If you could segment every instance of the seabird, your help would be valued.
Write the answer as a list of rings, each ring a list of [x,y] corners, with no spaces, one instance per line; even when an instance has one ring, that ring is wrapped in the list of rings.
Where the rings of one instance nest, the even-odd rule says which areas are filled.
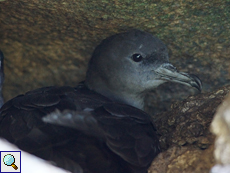
[[[193,75],[177,71],[173,65],[169,63],[169,59],[167,49],[164,43],[157,38],[146,32],[138,30],[133,30],[126,32],[114,35],[103,40],[99,46],[97,46],[90,60],[85,81],[74,87],[64,86],[60,87],[54,86],[37,89],[18,96],[10,100],[4,104],[0,111],[0,136],[5,138],[10,142],[15,144],[21,149],[47,160],[51,161],[56,165],[72,172],[101,173],[127,173],[131,172],[140,173],[146,172],[152,161],[160,151],[159,143],[157,133],[153,123],[151,117],[143,111],[144,102],[144,98],[147,93],[161,84],[168,81],[184,84],[201,90],[202,86],[199,78]]]

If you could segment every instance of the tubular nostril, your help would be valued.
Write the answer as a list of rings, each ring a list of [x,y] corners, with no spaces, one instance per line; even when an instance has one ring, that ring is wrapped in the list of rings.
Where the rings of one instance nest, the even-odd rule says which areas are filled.
[[[161,66],[171,71],[177,71],[177,68],[171,64],[169,63],[165,63]]]

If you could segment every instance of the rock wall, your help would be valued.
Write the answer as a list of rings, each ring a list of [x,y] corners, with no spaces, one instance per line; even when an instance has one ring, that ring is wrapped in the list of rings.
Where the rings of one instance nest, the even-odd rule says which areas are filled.
[[[210,91],[229,82],[229,68],[230,60],[228,56],[230,52],[229,8],[230,4],[227,0],[195,1],[158,0],[148,1],[112,0],[94,1],[80,0],[60,0],[56,1],[52,0],[19,0],[15,1],[5,0],[0,0],[0,49],[4,52],[6,59],[5,67],[6,77],[4,93],[6,100],[26,91],[40,87],[50,85],[75,85],[84,78],[88,61],[95,46],[103,39],[110,35],[133,28],[141,29],[152,33],[164,41],[170,50],[171,62],[177,66],[180,70],[196,74],[202,79],[204,87],[204,91]],[[151,111],[156,111],[157,107],[165,110],[169,107],[171,98],[178,99],[184,98],[195,92],[179,85],[172,87],[166,84],[163,88],[156,91],[151,94],[148,99],[149,104],[147,107]],[[167,106],[158,105],[151,109],[153,104],[158,104],[160,100],[168,103]],[[164,94],[166,89],[168,93]]]
[[[230,71],[229,67],[230,63],[230,17],[230,2],[227,0],[190,0],[186,1],[168,0],[158,0],[146,1],[138,0],[134,2],[129,0],[105,0],[101,1],[75,0],[19,0],[15,1],[5,0],[0,0],[0,48],[5,55],[5,74],[4,95],[6,100],[32,89],[44,86],[53,85],[75,85],[80,81],[84,79],[88,61],[92,53],[95,46],[103,39],[115,33],[121,32],[133,28],[141,29],[149,32],[159,37],[168,46],[172,64],[174,64],[180,70],[198,75],[203,82],[203,93],[217,89],[222,86],[230,83]],[[155,115],[155,119],[159,118],[159,112],[169,110],[172,102],[176,100],[182,100],[192,94],[198,94],[194,89],[179,85],[165,84],[157,90],[151,92],[146,101],[146,109],[150,114]],[[207,150],[197,145],[201,137],[197,142],[194,137],[195,142],[189,143],[190,147],[184,152],[185,148],[179,148],[188,143],[187,139],[175,142],[161,131],[162,139],[169,140],[164,149],[170,148],[167,152],[174,151],[178,153],[185,153],[191,151],[195,158],[201,159],[203,151],[210,154],[213,149],[213,140],[206,142],[205,146]],[[188,167],[187,171],[203,172],[207,172],[214,162],[213,160],[205,167],[197,167],[196,165],[199,161],[195,160],[192,167]],[[208,131],[210,122],[217,106],[217,102],[210,102],[213,108],[205,125],[204,133],[213,137]],[[166,172],[172,170],[178,170],[177,164],[172,162],[172,156],[170,163],[174,163],[173,169],[165,169]],[[205,112],[205,106],[199,108]],[[204,97],[200,94],[197,99]],[[177,109],[172,106],[172,111]],[[169,129],[173,127],[168,124]],[[181,159],[177,159],[179,164]],[[172,115],[169,120],[173,119]],[[180,134],[176,134],[182,138]]]

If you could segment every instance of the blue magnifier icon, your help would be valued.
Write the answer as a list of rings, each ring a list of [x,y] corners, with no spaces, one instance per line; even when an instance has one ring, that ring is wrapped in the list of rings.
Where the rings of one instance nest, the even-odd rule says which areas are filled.
[[[13,155],[9,154],[8,154],[4,156],[3,160],[4,164],[8,166],[12,166],[16,171],[18,168],[14,163],[15,163],[15,159]]]

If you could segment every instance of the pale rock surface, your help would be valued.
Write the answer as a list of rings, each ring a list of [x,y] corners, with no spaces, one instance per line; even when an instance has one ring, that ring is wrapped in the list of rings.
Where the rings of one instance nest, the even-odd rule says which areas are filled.
[[[217,111],[211,124],[211,131],[216,135],[215,146],[214,154],[217,164],[212,168],[210,172],[213,173],[221,173],[230,172],[230,95],[228,95],[228,96],[219,107],[217,110]]]

